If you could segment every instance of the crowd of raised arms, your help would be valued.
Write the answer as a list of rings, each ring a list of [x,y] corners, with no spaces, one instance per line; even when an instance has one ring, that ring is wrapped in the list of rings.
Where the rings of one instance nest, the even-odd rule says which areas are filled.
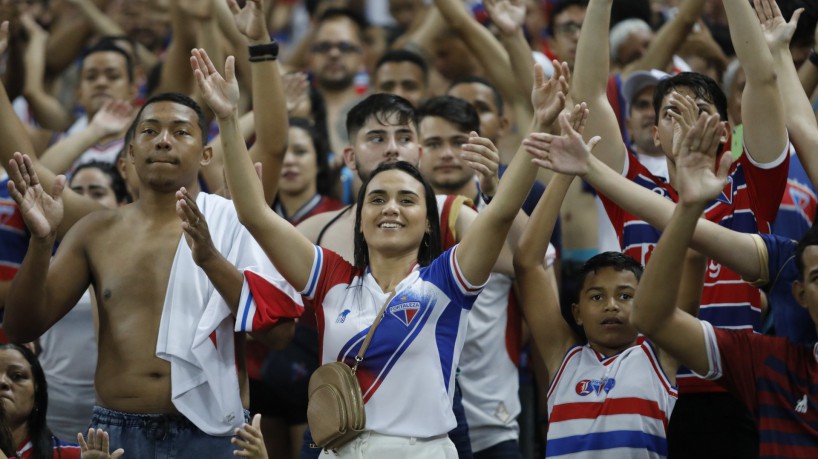
[[[818,192],[818,3],[812,0],[0,0],[0,459],[225,458],[531,459],[536,458],[818,458]],[[323,439],[338,410],[309,382],[316,369],[338,361],[351,366],[365,414],[364,430],[335,444]]]

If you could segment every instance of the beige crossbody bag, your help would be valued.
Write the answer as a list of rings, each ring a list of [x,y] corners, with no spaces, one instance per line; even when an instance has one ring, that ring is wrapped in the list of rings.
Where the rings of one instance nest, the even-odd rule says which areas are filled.
[[[364,431],[366,423],[365,409],[361,389],[355,374],[369,345],[375,330],[382,319],[386,308],[397,292],[393,292],[387,299],[367,334],[355,359],[355,363],[351,369],[346,363],[338,361],[325,364],[319,367],[310,378],[308,390],[309,397],[307,413],[308,423],[313,440],[313,446],[328,450],[336,450],[355,438]]]

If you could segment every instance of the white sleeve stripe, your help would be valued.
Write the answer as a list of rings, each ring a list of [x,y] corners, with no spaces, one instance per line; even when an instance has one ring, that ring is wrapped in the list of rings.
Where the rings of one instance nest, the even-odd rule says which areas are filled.
[[[459,267],[456,257],[457,245],[450,253],[450,265],[454,275],[454,277],[460,288],[462,293],[469,295],[477,294],[486,285],[475,286],[470,283],[465,277]]]
[[[309,299],[313,299],[317,285],[322,263],[323,253],[320,247],[316,245],[314,246],[315,254],[313,263],[308,282],[305,288],[301,293]]]
[[[708,371],[706,375],[696,375],[708,380],[715,380],[721,378],[723,375],[723,368],[714,329],[712,325],[705,321],[700,321],[703,331],[708,359]]]
[[[743,144],[745,154],[747,154],[748,161],[756,167],[760,169],[767,170],[772,169],[780,165],[790,153],[794,149],[791,143],[788,142],[780,156],[771,162],[767,163],[760,163],[754,160],[752,156],[748,154],[749,150],[747,149],[746,144],[747,143]]]
[[[235,321],[235,332],[253,332],[252,325],[257,308],[251,291],[248,282],[245,280],[243,284],[237,312],[236,316],[238,320]]]

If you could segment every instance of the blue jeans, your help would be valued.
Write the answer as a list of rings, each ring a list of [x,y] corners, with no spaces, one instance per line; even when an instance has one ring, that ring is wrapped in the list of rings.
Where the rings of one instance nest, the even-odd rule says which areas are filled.
[[[153,414],[129,414],[95,406],[91,420],[91,427],[105,430],[109,434],[111,450],[123,448],[127,457],[150,459],[166,459],[231,458],[236,447],[231,444],[231,436],[212,436],[203,432],[183,416],[179,415]],[[249,413],[245,411],[245,421],[249,423]]]
[[[518,442],[514,440],[507,440],[480,451],[474,453],[474,459],[523,459]]]
[[[473,456],[469,436],[468,426],[462,401],[462,395],[459,384],[456,382],[452,409],[457,421],[457,427],[448,433],[449,437],[454,444],[458,452],[459,459],[472,459]],[[322,451],[320,448],[310,448],[312,438],[308,427],[304,433],[300,459],[319,459]]]

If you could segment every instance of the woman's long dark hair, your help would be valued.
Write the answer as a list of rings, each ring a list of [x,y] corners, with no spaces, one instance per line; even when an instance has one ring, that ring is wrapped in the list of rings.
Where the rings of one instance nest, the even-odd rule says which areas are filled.
[[[20,353],[29,364],[34,381],[34,401],[33,408],[27,419],[28,431],[32,445],[33,459],[51,459],[53,455],[53,449],[57,442],[47,425],[46,420],[48,401],[47,383],[43,370],[35,354],[25,347],[15,344],[1,344],[0,350],[14,350]]]
[[[429,230],[425,232],[418,251],[418,265],[427,266],[441,254],[441,236],[440,225],[435,194],[430,185],[424,179],[416,167],[405,161],[385,163],[378,166],[363,183],[359,191],[357,199],[354,244],[354,263],[357,268],[364,269],[369,263],[368,247],[361,229],[361,215],[367,188],[372,179],[382,172],[393,170],[404,172],[422,184],[425,194],[425,200]]]

